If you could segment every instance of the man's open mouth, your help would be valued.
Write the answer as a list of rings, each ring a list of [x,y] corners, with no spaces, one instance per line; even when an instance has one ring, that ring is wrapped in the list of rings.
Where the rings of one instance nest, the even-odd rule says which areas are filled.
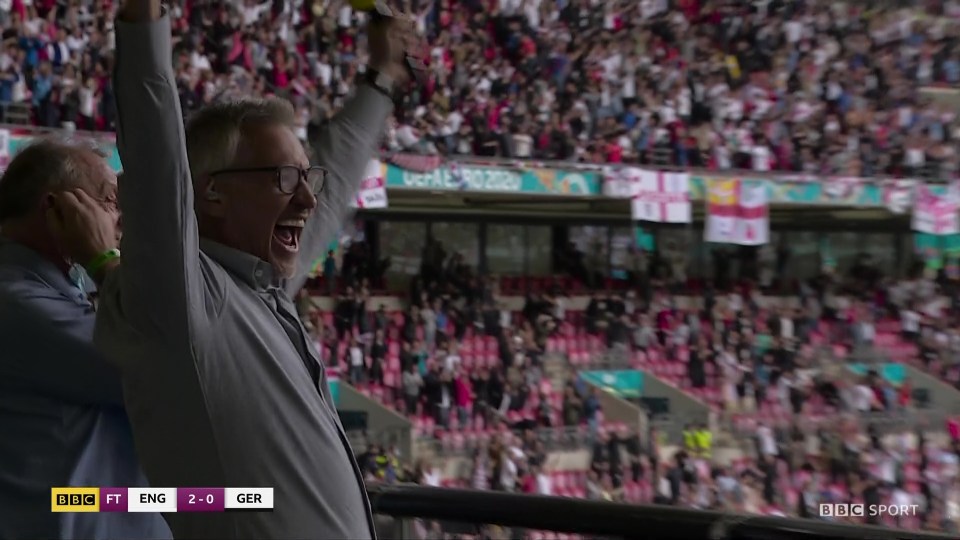
[[[298,251],[299,247],[299,238],[305,225],[305,220],[301,219],[289,219],[279,221],[274,229],[273,236],[275,241],[286,250],[292,252]]]

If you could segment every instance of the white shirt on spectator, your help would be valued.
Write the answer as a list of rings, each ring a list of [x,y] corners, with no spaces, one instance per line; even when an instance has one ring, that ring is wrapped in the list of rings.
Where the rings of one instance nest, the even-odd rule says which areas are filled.
[[[632,71],[628,71],[623,78],[621,92],[621,96],[626,99],[631,99],[636,98],[637,94],[636,89],[636,79],[635,75]]]
[[[352,26],[353,10],[349,4],[344,4],[340,9],[338,13],[338,26],[342,28],[348,28]]]
[[[861,338],[863,342],[868,343],[872,343],[875,339],[875,328],[873,324],[869,322],[864,322],[860,324],[861,328]]]
[[[529,0],[524,4],[523,9],[527,22],[531,29],[537,30],[541,27],[540,12],[540,0]]]
[[[403,124],[397,128],[397,140],[402,149],[408,149],[413,147],[418,143],[420,139],[413,127],[408,124]]]
[[[784,22],[784,29],[788,43],[795,44],[800,41],[804,28],[802,22],[797,19],[792,19]]]
[[[666,100],[660,110],[660,114],[662,122],[665,125],[671,124],[677,120],[677,111],[673,100]]]
[[[780,319],[781,337],[788,339],[794,339],[794,323],[792,319],[788,317],[781,317]]]
[[[210,71],[212,68],[209,58],[207,56],[196,51],[191,54],[191,67],[196,70],[203,71]]]
[[[545,472],[540,472],[537,476],[537,494],[547,496],[552,495],[552,482],[549,476]]]
[[[450,385],[446,384],[441,384],[441,399],[439,405],[441,408],[448,409],[451,404]]]
[[[680,117],[685,118],[690,117],[692,110],[691,92],[688,86],[683,86],[676,96],[677,102],[677,113]]]
[[[752,147],[752,167],[754,171],[768,171],[771,169],[770,164],[770,151],[766,144],[760,143],[762,144],[757,144]]]
[[[901,323],[903,331],[914,333],[918,332],[921,319],[920,315],[916,312],[910,309],[901,310]]]
[[[778,454],[778,449],[772,428],[766,425],[762,425],[757,428],[757,436],[759,440],[761,452],[765,455],[770,456],[774,456]]]
[[[880,456],[877,461],[878,467],[878,478],[884,482],[892,484],[896,482],[896,460],[891,456],[886,454]]]
[[[440,487],[441,483],[441,474],[438,468],[433,468],[429,469],[431,470],[423,471],[422,476],[422,481],[423,485],[430,487]]]
[[[43,22],[43,19],[37,18],[31,18],[33,19],[28,19],[23,22],[24,29],[27,36],[33,37],[37,35]]]
[[[254,24],[259,21],[263,13],[271,9],[272,3],[268,1],[258,5],[244,6],[242,10],[244,25],[249,26]]]
[[[738,293],[731,293],[728,297],[728,308],[735,313],[739,313],[743,308],[743,300],[742,296]]]
[[[869,412],[875,397],[872,390],[867,385],[859,384],[853,387],[850,397],[851,399],[851,407],[860,412]]]
[[[461,357],[456,353],[451,353],[446,356],[445,361],[445,369],[449,372],[453,373],[461,364]]]
[[[744,112],[744,104],[742,100],[732,97],[728,97],[724,105],[725,113],[723,117],[739,121],[743,118]]]
[[[517,466],[509,456],[505,455],[503,459],[503,463],[501,469],[500,483],[504,490],[509,491],[513,491],[517,478]]]
[[[78,89],[79,103],[79,114],[90,119],[94,116],[95,101],[95,95],[94,90],[84,85]]]
[[[522,158],[528,158],[532,156],[533,138],[528,134],[521,133],[513,135],[515,146],[515,157]]]
[[[333,75],[333,69],[331,65],[323,62],[317,62],[315,66],[315,74],[324,87],[330,87]]]
[[[364,353],[362,348],[358,344],[350,347],[349,351],[350,357],[351,366],[355,367],[359,367],[364,365]]]
[[[924,165],[925,161],[925,151],[921,148],[911,148],[907,147],[905,155],[905,161],[908,166],[916,167]]]
[[[74,52],[86,48],[88,41],[88,37],[85,35],[78,37],[71,35],[66,38],[66,43],[69,49]]]

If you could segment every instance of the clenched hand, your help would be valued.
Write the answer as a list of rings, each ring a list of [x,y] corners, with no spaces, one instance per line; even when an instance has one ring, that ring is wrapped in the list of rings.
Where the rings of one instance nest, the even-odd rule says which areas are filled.
[[[402,87],[410,81],[411,74],[406,62],[408,56],[419,58],[422,53],[423,39],[417,34],[415,23],[410,15],[397,13],[392,17],[374,18],[368,28],[368,37],[370,53],[370,67],[391,77],[398,86]]]

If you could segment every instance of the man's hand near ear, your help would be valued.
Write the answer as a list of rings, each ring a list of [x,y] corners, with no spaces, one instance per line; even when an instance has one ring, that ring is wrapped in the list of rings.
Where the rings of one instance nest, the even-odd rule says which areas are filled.
[[[79,188],[51,195],[52,203],[47,211],[47,220],[50,228],[64,254],[71,259],[73,263],[82,265],[90,271],[91,276],[99,285],[106,274],[119,264],[119,257],[110,257],[95,264],[100,258],[119,247],[118,215],[105,209],[101,203]]]

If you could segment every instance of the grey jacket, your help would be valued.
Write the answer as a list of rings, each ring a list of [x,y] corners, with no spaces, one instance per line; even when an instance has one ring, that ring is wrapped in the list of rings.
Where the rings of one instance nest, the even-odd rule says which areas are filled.
[[[274,512],[207,514],[176,513],[165,516],[176,538],[369,538],[374,535],[370,507],[363,489],[362,476],[339,421],[323,368],[290,298],[302,286],[310,262],[318,257],[345,217],[393,104],[373,88],[362,86],[314,144],[316,157],[330,172],[323,197],[301,238],[300,274],[284,284],[274,279],[270,265],[252,256],[199,238],[180,107],[172,65],[169,19],[147,23],[117,23],[117,61],[115,77],[119,123],[118,148],[126,171],[118,196],[124,220],[123,266],[110,275],[102,288],[95,341],[121,369],[124,395],[143,467],[152,485],[160,487],[274,487]]]

